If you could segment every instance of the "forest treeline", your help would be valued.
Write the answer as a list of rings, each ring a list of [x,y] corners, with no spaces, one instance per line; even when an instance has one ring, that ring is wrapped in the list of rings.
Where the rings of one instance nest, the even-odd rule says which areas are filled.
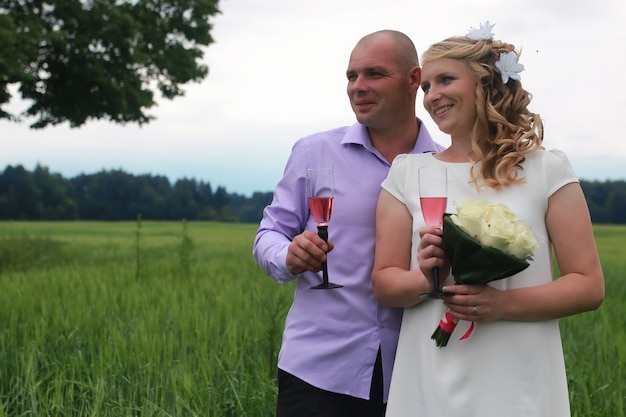
[[[0,220],[136,220],[140,215],[143,220],[208,220],[230,222],[258,223],[261,219],[263,208],[271,202],[273,192],[258,192],[249,197],[230,193],[223,187],[212,188],[211,183],[184,178],[171,183],[166,176],[135,175],[119,170],[103,170],[94,174],[83,174],[67,179],[38,164],[32,172],[20,165],[12,166],[8,165],[0,176]]]
[[[32,172],[20,165],[12,166],[8,165],[0,176],[0,220],[136,220],[139,216],[146,220],[207,220],[231,222],[257,223],[261,220],[263,208],[271,202],[272,192],[256,192],[250,197],[229,192],[223,187],[212,188],[211,183],[184,178],[171,183],[166,176],[135,175],[119,170],[105,170],[92,174],[82,174],[72,178],[65,178],[59,174],[50,172],[47,167],[37,165]],[[622,180],[600,182],[581,180],[581,185],[585,193],[593,222],[608,224],[626,224],[626,182]]]

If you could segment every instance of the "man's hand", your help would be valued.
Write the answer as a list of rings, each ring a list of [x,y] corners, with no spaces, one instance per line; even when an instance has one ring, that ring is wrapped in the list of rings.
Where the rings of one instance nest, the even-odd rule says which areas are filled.
[[[327,259],[326,254],[334,248],[333,242],[325,242],[316,232],[309,230],[305,230],[302,234],[295,236],[288,248],[286,263],[288,270],[293,274],[299,274],[307,270],[312,272],[316,272],[320,271],[323,263]]]

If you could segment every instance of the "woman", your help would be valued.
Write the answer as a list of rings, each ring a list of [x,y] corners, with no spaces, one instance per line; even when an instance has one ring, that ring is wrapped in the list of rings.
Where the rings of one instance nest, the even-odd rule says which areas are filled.
[[[377,236],[375,262],[372,278],[376,300],[384,306],[405,308],[386,416],[491,417],[541,416],[562,417],[570,415],[565,368],[557,319],[598,308],[604,297],[604,281],[585,198],[567,157],[560,151],[542,149],[542,119],[527,109],[532,96],[522,88],[519,73],[524,67],[517,62],[519,54],[512,45],[493,39],[489,22],[464,37],[453,37],[433,45],[424,53],[421,86],[424,92],[423,104],[441,131],[450,135],[452,145],[441,153],[397,156],[384,183],[377,209]],[[448,169],[448,213],[465,200],[485,200],[506,205],[531,228],[539,244],[527,269],[510,277],[483,285],[455,285],[442,245],[441,231],[425,225],[419,203],[416,168],[428,165],[441,165]],[[430,337],[447,310],[459,324],[446,347],[438,347]],[[435,266],[440,269],[445,293],[443,300],[424,300],[419,295],[433,289],[432,270]],[[558,261],[560,276],[551,276],[551,250]],[[471,322],[476,322],[471,336],[465,340],[458,339],[470,326]]]

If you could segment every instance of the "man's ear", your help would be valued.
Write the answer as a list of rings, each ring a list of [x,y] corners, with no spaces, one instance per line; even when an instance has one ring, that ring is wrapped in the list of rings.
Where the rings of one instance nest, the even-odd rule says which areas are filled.
[[[419,66],[415,66],[409,71],[409,75],[411,80],[411,84],[415,86],[417,90],[418,89],[419,89],[421,82],[421,67]]]

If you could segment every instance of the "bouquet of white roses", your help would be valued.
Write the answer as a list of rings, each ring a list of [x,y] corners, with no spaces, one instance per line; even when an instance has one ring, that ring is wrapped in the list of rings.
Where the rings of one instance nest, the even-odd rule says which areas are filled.
[[[443,247],[450,261],[453,275],[457,284],[482,284],[511,276],[527,268],[532,255],[538,244],[531,230],[523,221],[516,219],[515,215],[506,205],[480,200],[469,200],[457,206],[457,214],[444,214],[443,231]],[[446,346],[452,332],[457,324],[450,314],[447,313],[431,337],[439,347]],[[473,329],[474,322],[461,340],[467,338]]]

